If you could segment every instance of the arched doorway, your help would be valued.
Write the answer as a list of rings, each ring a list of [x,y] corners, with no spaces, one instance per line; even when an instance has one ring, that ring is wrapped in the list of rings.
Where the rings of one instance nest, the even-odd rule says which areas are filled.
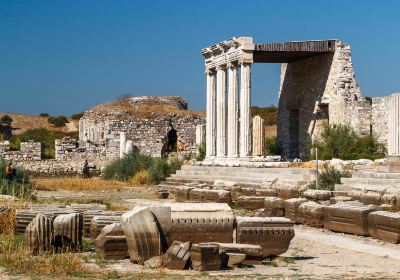
[[[165,138],[161,153],[163,157],[169,157],[167,156],[171,153],[176,153],[177,151],[177,139],[178,141],[177,131],[173,128],[169,130],[166,137]]]

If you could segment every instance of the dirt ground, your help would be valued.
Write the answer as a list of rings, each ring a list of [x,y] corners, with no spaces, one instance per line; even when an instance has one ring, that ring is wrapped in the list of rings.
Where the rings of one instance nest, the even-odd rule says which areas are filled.
[[[93,262],[86,265],[101,276],[92,275],[97,279],[242,279],[400,279],[400,245],[391,244],[370,238],[350,235],[341,233],[334,233],[326,230],[297,225],[295,229],[296,236],[291,242],[289,250],[284,254],[276,259],[229,270],[213,272],[177,271],[170,271],[166,269],[151,270],[131,263],[127,260],[121,261],[105,262],[100,265]],[[138,203],[143,203],[150,200],[157,200],[155,194],[157,187],[147,187],[124,188],[119,190],[70,192],[66,191],[39,191],[37,195],[39,202],[60,201],[76,202],[85,201],[106,201],[110,203],[117,203],[121,206],[129,209]],[[0,279],[27,279],[23,276],[17,277],[9,277],[0,269]]]

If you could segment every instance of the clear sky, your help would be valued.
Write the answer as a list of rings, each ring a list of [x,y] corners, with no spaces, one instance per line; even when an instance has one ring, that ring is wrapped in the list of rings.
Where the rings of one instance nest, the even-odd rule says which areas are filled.
[[[178,95],[188,99],[190,108],[203,110],[205,106],[205,81],[203,59],[200,53],[201,48],[234,36],[253,36],[256,42],[278,42],[282,41],[337,38],[351,44],[356,77],[364,96],[381,96],[400,91],[399,55],[400,41],[400,1],[369,1],[365,0],[319,1],[256,1],[186,0],[142,1],[44,0],[36,1],[0,0],[0,112],[15,112],[37,114],[43,112],[68,115],[85,110],[99,103],[110,101],[123,94],[139,95]],[[253,68],[253,105],[277,104],[280,69],[280,64],[256,64]]]

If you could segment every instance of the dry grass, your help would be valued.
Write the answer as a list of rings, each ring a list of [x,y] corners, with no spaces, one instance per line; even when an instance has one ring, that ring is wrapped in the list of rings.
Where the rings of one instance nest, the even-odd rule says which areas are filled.
[[[89,273],[84,267],[82,263],[82,259],[78,254],[68,253],[51,253],[44,255],[32,256],[25,246],[23,240],[22,236],[6,235],[0,235],[0,266],[4,267],[7,273],[12,275],[21,274],[26,274],[32,276],[82,276]]]
[[[144,185],[148,183],[149,181],[149,174],[147,170],[143,170],[138,172],[128,181],[132,184],[135,185]]]
[[[33,184],[34,183],[36,190],[52,191],[55,190],[81,191],[99,190],[122,189],[128,187],[132,187],[132,184],[125,182],[118,181],[114,180],[104,180],[96,178],[85,179],[79,178],[74,178],[62,177],[60,178],[32,179]]]
[[[63,127],[56,128],[52,124],[48,123],[47,117],[43,117],[39,116],[22,114],[10,113],[0,113],[0,116],[7,114],[13,119],[12,125],[13,129],[13,134],[19,135],[29,129],[41,128],[45,128],[51,130],[57,131],[68,132],[77,131],[77,121],[70,119],[67,120],[71,123]]]
[[[108,112],[111,110],[119,111],[123,111],[131,115],[141,117],[150,117],[156,115],[154,114],[161,115],[166,115],[172,113],[176,113],[182,115],[189,115],[195,117],[199,117],[204,116],[204,112],[198,111],[185,110],[181,110],[171,106],[163,105],[152,105],[132,106],[130,103],[122,101],[116,101],[108,103],[100,104],[91,109],[96,112]]]

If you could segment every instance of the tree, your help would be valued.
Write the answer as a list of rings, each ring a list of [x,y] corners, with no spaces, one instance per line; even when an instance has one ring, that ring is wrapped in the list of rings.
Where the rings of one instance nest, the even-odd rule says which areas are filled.
[[[13,121],[13,119],[8,115],[3,115],[0,119],[0,123],[4,125],[11,125],[11,124]]]

